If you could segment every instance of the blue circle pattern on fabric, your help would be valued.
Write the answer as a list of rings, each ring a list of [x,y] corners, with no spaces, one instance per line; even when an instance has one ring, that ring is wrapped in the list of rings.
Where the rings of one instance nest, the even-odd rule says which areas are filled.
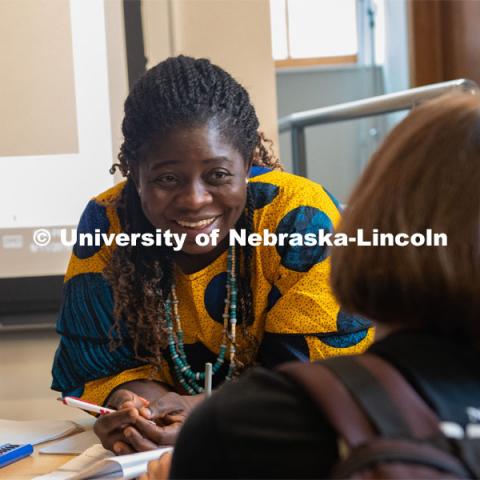
[[[227,272],[222,272],[211,279],[205,290],[204,299],[205,308],[212,319],[223,325],[224,299],[226,298],[227,292],[226,286],[228,277]]]
[[[277,226],[276,232],[277,236],[283,233],[289,234],[298,233],[303,236],[308,233],[318,236],[318,233],[321,229],[327,233],[333,232],[333,224],[327,215],[322,211],[317,208],[306,206],[301,206],[292,210],[285,215]],[[281,258],[281,264],[287,268],[299,272],[306,272],[314,265],[321,262],[327,257],[328,253],[326,246],[319,245],[309,246],[291,246],[287,244],[283,246],[277,245],[276,249]]]
[[[257,176],[271,172],[272,170],[271,168],[257,165],[253,165],[250,170],[248,174],[248,178],[253,178]]]
[[[337,315],[337,324],[338,334],[321,337],[320,340],[324,343],[335,348],[347,348],[355,345],[361,342],[368,335],[368,329],[372,326],[372,322],[362,317],[346,313],[340,310]]]
[[[279,193],[279,187],[275,185],[269,183],[261,182],[252,182],[249,184],[250,192],[252,193],[254,204],[254,209],[260,209],[271,203]]]
[[[104,206],[100,205],[93,200],[91,200],[88,204],[80,219],[80,220],[77,230],[77,237],[83,233],[89,233],[93,235],[97,228],[102,233],[108,233],[110,224],[106,213],[106,209]],[[82,260],[90,257],[99,252],[103,245],[103,240],[98,245],[86,246],[80,246],[77,241],[73,248],[73,253]]]

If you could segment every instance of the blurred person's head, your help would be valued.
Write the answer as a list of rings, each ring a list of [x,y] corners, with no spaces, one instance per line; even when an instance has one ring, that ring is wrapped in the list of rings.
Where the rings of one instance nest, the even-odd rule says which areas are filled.
[[[337,230],[354,237],[358,229],[363,229],[366,237],[375,228],[384,233],[425,233],[428,228],[435,233],[445,233],[448,238],[448,246],[392,246],[364,247],[353,245],[332,248],[332,289],[344,309],[369,317],[381,325],[405,328],[419,328],[460,341],[480,344],[480,97],[464,94],[450,94],[419,106],[390,133],[371,160],[348,201],[348,206]]]

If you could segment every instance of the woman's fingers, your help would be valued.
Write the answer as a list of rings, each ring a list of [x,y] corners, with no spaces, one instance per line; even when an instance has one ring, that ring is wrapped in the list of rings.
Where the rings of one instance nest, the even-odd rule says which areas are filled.
[[[98,436],[97,428],[101,433],[105,432],[109,432],[116,429],[121,429],[130,424],[134,424],[136,420],[139,416],[138,410],[133,408],[127,409],[105,415],[99,417],[95,423],[94,428],[95,432]]]
[[[165,415],[180,412],[184,412],[189,410],[189,406],[182,396],[174,392],[169,392],[157,400],[152,401],[148,405],[140,409],[140,414],[146,418],[152,419],[165,417]]]
[[[131,454],[136,452],[132,447],[123,441],[116,441],[113,445],[113,451],[118,455],[122,455]]]
[[[129,426],[123,432],[130,445],[137,451],[147,451],[157,449],[158,445],[142,435],[139,432],[136,428]]]
[[[157,425],[151,423],[139,416],[135,424],[135,427],[139,434],[148,439],[156,445],[155,449],[159,446],[174,445],[174,444],[179,433],[184,421],[178,421],[163,425]],[[180,418],[184,419],[184,417],[178,417]]]
[[[167,480],[169,477],[170,467],[171,469],[172,453],[164,453],[160,459],[149,462],[147,471],[148,475],[146,478],[148,480]]]
[[[131,449],[128,444],[122,430],[118,430],[100,439],[103,447],[117,454],[123,454],[126,452],[125,445]],[[115,446],[119,447],[117,452]]]
[[[147,406],[150,403],[146,399],[128,390],[124,389],[119,389],[112,394],[109,399],[107,406],[118,410],[126,408],[133,408],[140,409]]]
[[[127,443],[123,434],[123,429],[130,425],[135,424],[135,420],[140,416],[137,409],[129,409],[123,410],[99,417],[94,425],[94,431],[101,441],[102,445],[109,450],[113,450],[114,442],[121,441]]]

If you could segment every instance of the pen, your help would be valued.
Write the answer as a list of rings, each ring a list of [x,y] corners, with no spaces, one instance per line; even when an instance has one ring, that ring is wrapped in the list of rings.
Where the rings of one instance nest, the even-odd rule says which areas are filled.
[[[82,400],[76,397],[68,396],[67,397],[59,398],[57,399],[68,406],[79,408],[88,412],[97,413],[101,415],[105,415],[110,413],[115,412],[115,410],[105,407],[100,406],[96,404]]]
[[[71,396],[64,397],[57,398],[57,400],[65,404],[65,405],[81,409],[88,412],[97,413],[101,415],[104,415],[118,411],[113,409],[112,409],[79,399],[79,398]],[[156,425],[156,423],[152,420],[146,420],[150,424]]]
[[[212,364],[210,363],[206,363],[205,366],[205,378],[204,391],[206,392],[206,396],[207,398],[211,396],[212,390]]]

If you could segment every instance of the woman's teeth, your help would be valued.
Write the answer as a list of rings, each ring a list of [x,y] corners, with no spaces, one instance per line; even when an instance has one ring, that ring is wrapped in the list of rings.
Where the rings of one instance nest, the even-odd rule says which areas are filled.
[[[209,225],[215,221],[217,217],[213,217],[209,219],[205,219],[198,222],[189,222],[180,220],[176,220],[176,224],[177,223],[182,226],[188,228],[201,228],[205,227]]]

